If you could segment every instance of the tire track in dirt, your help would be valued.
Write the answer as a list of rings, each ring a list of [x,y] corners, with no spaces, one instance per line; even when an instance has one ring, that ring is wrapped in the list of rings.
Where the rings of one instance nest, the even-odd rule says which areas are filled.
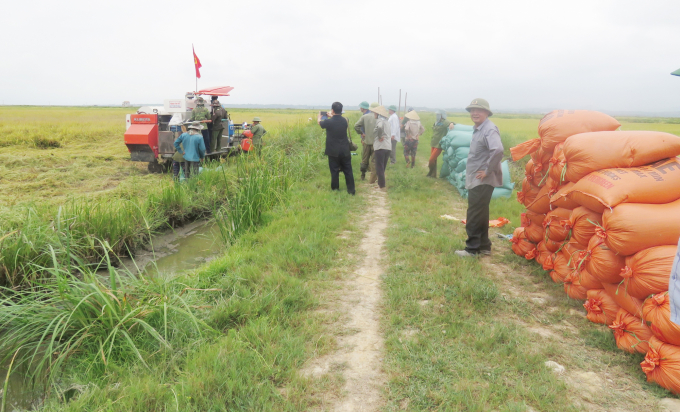
[[[380,332],[381,277],[383,270],[380,258],[384,252],[385,232],[389,215],[386,194],[377,190],[369,189],[369,206],[359,226],[367,229],[359,247],[359,252],[363,255],[359,265],[347,279],[341,282],[332,310],[340,314],[343,323],[336,329],[339,351],[311,361],[301,371],[303,375],[318,377],[333,371],[341,370],[345,382],[340,399],[333,399],[330,406],[323,409],[341,412],[358,411],[377,411],[383,404],[383,389],[386,382],[386,377],[382,367],[384,340]]]

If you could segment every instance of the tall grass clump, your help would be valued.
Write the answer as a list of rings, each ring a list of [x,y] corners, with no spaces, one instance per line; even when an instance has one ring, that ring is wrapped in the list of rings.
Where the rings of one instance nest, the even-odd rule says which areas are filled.
[[[82,264],[62,265],[53,250],[50,265],[40,269],[50,273],[50,278],[33,282],[20,289],[0,288],[0,328],[3,332],[3,338],[0,342],[0,360],[4,362],[15,356],[14,365],[28,369],[27,382],[34,385],[52,383],[69,359],[77,358],[90,369],[105,369],[112,364],[123,364],[133,359],[144,365],[151,359],[161,355],[175,344],[183,344],[189,339],[201,339],[206,332],[211,334],[211,329],[193,313],[192,306],[196,304],[198,296],[170,279],[137,277],[128,271],[122,275],[114,268],[107,256],[101,266],[109,273],[104,277]],[[102,241],[102,247],[110,252],[108,245]]]

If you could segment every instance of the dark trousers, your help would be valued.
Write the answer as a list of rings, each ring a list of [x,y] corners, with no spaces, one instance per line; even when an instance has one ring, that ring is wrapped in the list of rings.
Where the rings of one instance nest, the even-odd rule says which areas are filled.
[[[172,166],[173,175],[174,179],[178,180],[180,176],[180,168],[183,167],[184,167],[184,162],[173,161]]]
[[[492,185],[480,185],[473,188],[468,191],[468,202],[466,231],[468,236],[465,250],[471,253],[478,253],[481,251],[491,251],[491,243],[489,239],[489,207],[494,188]]]
[[[345,176],[345,180],[348,193],[354,195],[355,193],[355,185],[351,162],[351,155],[349,156],[328,156],[329,166],[331,177],[331,190],[339,190],[339,174],[341,170]]]
[[[384,188],[386,184],[385,173],[386,168],[388,160],[390,157],[391,151],[386,149],[381,149],[374,152],[376,173],[378,178],[378,184],[380,188]]]
[[[185,161],[184,164],[184,168],[185,178],[188,179],[192,176],[194,175],[198,175],[199,171],[199,167],[200,163],[198,162]]]
[[[211,147],[210,146],[211,142],[210,133],[211,132],[207,129],[200,130],[202,131],[201,132],[203,137],[204,145],[205,143],[206,152],[210,152]]]

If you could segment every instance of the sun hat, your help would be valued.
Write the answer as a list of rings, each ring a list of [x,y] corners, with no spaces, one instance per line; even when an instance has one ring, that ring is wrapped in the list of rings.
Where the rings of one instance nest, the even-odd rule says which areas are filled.
[[[369,108],[369,103],[366,101],[364,101],[360,103],[359,106],[362,109],[368,110]]]
[[[380,115],[384,117],[389,117],[389,114],[386,109],[382,106],[377,106],[379,107],[372,108],[369,110]]]
[[[202,105],[206,102],[205,101],[202,97],[198,97],[196,100],[196,104],[199,105],[199,104]]]
[[[370,104],[370,108],[374,108],[379,106],[379,103],[375,102],[374,102]]]
[[[202,130],[202,126],[201,126],[200,122],[194,121],[195,122],[191,122],[191,124],[186,128],[189,129]]]
[[[472,100],[472,102],[466,108],[466,109],[469,113],[472,108],[480,108],[485,110],[489,112],[489,116],[492,116],[493,114],[490,108],[489,104],[487,100],[480,98],[479,98]]]
[[[412,110],[405,114],[405,117],[412,120],[420,120],[420,118],[418,114],[414,111]]]
[[[219,100],[214,100],[211,102],[211,106],[221,106],[221,102],[220,104]]]
[[[389,110],[396,112],[397,112],[397,109],[395,105],[391,105],[388,107],[388,111]]]
[[[261,122],[261,119],[258,117],[254,117],[252,121],[255,122]]]

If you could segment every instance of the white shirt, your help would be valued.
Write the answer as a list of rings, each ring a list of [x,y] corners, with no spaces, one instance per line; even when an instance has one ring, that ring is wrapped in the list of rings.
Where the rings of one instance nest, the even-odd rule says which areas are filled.
[[[394,113],[389,117],[388,121],[390,126],[391,134],[395,139],[398,143],[400,140],[400,128],[399,119],[396,113]]]

